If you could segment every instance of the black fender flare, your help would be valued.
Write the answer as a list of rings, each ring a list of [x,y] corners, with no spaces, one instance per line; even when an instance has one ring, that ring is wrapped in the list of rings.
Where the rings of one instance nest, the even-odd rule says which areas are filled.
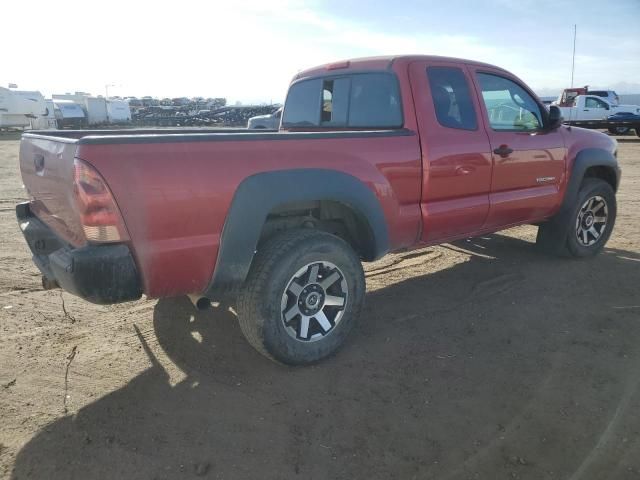
[[[586,171],[592,167],[604,167],[611,170],[615,177],[615,184],[612,188],[617,191],[620,178],[620,171],[617,160],[613,153],[607,150],[599,148],[588,148],[582,150],[577,154],[571,170],[561,209],[572,208],[578,193],[581,184],[585,176]]]
[[[264,224],[269,213],[279,206],[296,202],[319,201],[335,201],[343,204],[355,211],[366,220],[373,242],[373,259],[383,257],[389,250],[389,238],[387,224],[381,204],[373,191],[358,178],[340,171],[325,169],[294,169],[259,173],[248,177],[241,182],[235,193],[224,224],[215,269],[206,293],[210,297],[232,293],[244,283],[250,268]]]
[[[570,171],[564,196],[560,209],[543,227],[545,233],[541,236],[541,230],[539,230],[538,241],[543,244],[550,250],[562,249],[565,244],[571,226],[570,220],[574,210],[580,187],[585,177],[587,170],[592,167],[602,167],[610,169],[615,178],[614,191],[617,191],[620,179],[620,169],[615,155],[610,151],[600,148],[588,148],[582,150],[577,154]]]

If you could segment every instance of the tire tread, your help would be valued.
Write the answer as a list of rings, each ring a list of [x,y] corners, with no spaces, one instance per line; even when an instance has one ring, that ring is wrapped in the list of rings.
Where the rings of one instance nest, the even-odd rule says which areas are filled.
[[[305,244],[323,239],[338,246],[353,255],[352,259],[358,263],[364,284],[364,275],[358,258],[348,244],[340,238],[325,232],[309,228],[299,228],[282,232],[266,240],[263,244],[259,245],[246,281],[238,296],[237,301],[239,325],[248,342],[260,353],[274,362],[281,363],[285,360],[276,358],[268,349],[265,340],[262,309],[266,301],[266,290],[273,274],[278,268],[278,264],[284,260],[292,251],[305,251]],[[301,359],[300,361],[285,361],[285,363],[297,364],[308,363]],[[353,313],[356,317],[359,309],[355,308]]]

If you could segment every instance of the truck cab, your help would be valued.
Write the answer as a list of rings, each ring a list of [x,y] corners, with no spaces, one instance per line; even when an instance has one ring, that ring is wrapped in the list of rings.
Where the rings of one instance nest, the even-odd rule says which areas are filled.
[[[535,218],[541,219],[552,214],[559,203],[565,168],[566,148],[562,131],[548,127],[548,111],[534,93],[518,79],[503,69],[483,64],[436,57],[405,57],[394,60],[393,71],[382,69],[383,62],[372,59],[332,64],[324,68],[302,72],[292,81],[284,108],[282,128],[291,131],[339,129],[406,128],[417,132],[420,138],[422,177],[419,185],[422,226],[419,241],[436,242],[468,232],[494,228],[499,225],[509,225]],[[374,91],[370,100],[363,92]]]
[[[577,115],[577,118],[587,120],[597,120],[604,119],[611,114],[612,106],[609,102],[599,96],[591,95],[584,95],[586,96],[581,96],[576,99],[574,106],[578,110],[582,107],[582,112]]]
[[[588,93],[590,95],[598,96],[608,101],[612,105],[619,105],[619,95],[615,91],[609,90],[589,90]]]

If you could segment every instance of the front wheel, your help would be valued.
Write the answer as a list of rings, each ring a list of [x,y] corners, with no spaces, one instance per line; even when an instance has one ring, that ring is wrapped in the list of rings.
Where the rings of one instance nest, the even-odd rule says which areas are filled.
[[[238,297],[238,315],[241,328],[250,344],[267,357],[286,364],[297,365],[313,363],[331,355],[342,345],[354,324],[363,304],[365,289],[364,273],[358,256],[345,241],[331,234],[309,229],[299,229],[282,233],[270,239],[259,247],[244,287]]]
[[[579,192],[577,204],[574,212],[572,225],[567,240],[567,248],[572,255],[578,257],[593,256],[601,251],[611,235],[616,218],[617,208],[615,193],[608,183],[600,179],[585,179]]]
[[[630,127],[622,126],[617,126],[615,127],[609,127],[608,130],[611,134],[623,135],[627,134],[630,130]]]
[[[614,226],[617,210],[616,197],[613,189],[606,181],[596,178],[587,178],[583,182],[578,193],[575,204],[568,217],[569,225],[559,223],[557,218],[539,226],[537,242],[545,251],[567,254],[576,257],[588,257],[596,255],[603,249],[611,234]]]

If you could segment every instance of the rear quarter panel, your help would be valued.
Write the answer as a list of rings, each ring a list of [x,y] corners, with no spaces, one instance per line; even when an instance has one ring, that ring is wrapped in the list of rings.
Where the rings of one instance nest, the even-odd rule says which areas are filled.
[[[289,139],[287,133],[282,133],[282,139],[265,140],[200,141],[165,143],[79,144],[78,157],[91,164],[103,175],[114,195],[130,234],[132,250],[142,274],[145,293],[152,298],[202,292],[207,286],[212,277],[226,215],[236,190],[242,180],[256,173],[278,170],[308,168],[334,169],[354,176],[371,188],[380,200],[388,226],[391,248],[397,249],[414,245],[420,229],[420,212],[419,207],[421,176],[420,154],[417,136],[362,138]],[[291,189],[303,189],[305,185],[291,185]]]

